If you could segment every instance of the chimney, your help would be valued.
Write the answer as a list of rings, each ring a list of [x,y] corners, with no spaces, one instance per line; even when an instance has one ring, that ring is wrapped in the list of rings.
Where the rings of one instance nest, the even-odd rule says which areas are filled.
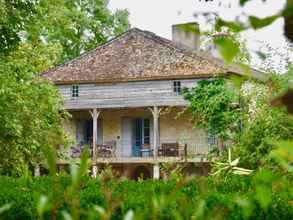
[[[200,36],[199,27],[198,23],[194,22],[189,22],[191,23],[187,23],[172,25],[172,41],[194,50],[199,50],[200,46]]]

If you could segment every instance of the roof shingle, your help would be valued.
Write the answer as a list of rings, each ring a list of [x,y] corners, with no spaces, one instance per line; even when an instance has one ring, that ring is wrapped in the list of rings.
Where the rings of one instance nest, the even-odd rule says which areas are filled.
[[[224,74],[229,71],[216,59],[203,56],[188,49],[178,45],[171,41],[158,36],[150,32],[133,28],[123,34],[67,63],[55,67],[43,73],[42,76],[56,84],[88,83],[92,82],[96,83],[103,82],[134,81],[160,79],[190,78],[201,77],[208,77],[220,74]]]

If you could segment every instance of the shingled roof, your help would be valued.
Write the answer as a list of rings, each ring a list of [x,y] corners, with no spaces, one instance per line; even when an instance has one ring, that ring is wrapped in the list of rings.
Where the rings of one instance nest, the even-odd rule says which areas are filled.
[[[42,76],[56,84],[88,83],[111,82],[132,81],[162,79],[190,78],[203,77],[209,77],[230,72],[219,60],[205,56],[176,44],[173,42],[147,31],[143,31],[137,28],[133,28],[123,34],[72,60],[64,64],[55,67],[43,73]],[[240,74],[238,70],[231,71]]]

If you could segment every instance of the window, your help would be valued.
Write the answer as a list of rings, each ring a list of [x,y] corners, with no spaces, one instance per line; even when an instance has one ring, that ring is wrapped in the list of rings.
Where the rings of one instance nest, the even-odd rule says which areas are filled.
[[[215,145],[217,145],[217,139],[215,135],[213,135],[209,134],[207,140],[208,138],[208,143],[210,146]]]
[[[79,96],[79,86],[77,85],[73,85],[72,88],[72,97],[74,98]]]
[[[143,133],[143,143],[146,144],[150,144],[150,120],[148,119],[144,119],[143,126],[143,130],[144,128]]]
[[[218,140],[217,136],[210,134],[209,133],[207,138],[208,144],[208,150],[209,152],[213,152],[217,151],[219,145],[218,144]]]
[[[173,81],[173,91],[176,95],[180,95],[181,93],[181,81]]]

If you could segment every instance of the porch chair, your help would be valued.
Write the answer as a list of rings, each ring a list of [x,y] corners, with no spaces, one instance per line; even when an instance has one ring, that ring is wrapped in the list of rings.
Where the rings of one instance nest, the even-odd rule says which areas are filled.
[[[101,144],[97,145],[98,153],[98,157],[106,158],[115,157],[116,155],[116,141],[115,143],[111,141],[112,142],[106,142],[105,144]]]
[[[174,142],[176,143],[163,143],[161,144],[161,148],[159,150],[159,155],[162,156],[171,156],[175,157],[179,156],[179,146],[178,142]]]
[[[105,144],[107,147],[110,153],[111,158],[112,157],[116,157],[117,156],[116,153],[117,148],[117,144],[115,140],[111,140],[113,141],[109,141],[105,142]]]

